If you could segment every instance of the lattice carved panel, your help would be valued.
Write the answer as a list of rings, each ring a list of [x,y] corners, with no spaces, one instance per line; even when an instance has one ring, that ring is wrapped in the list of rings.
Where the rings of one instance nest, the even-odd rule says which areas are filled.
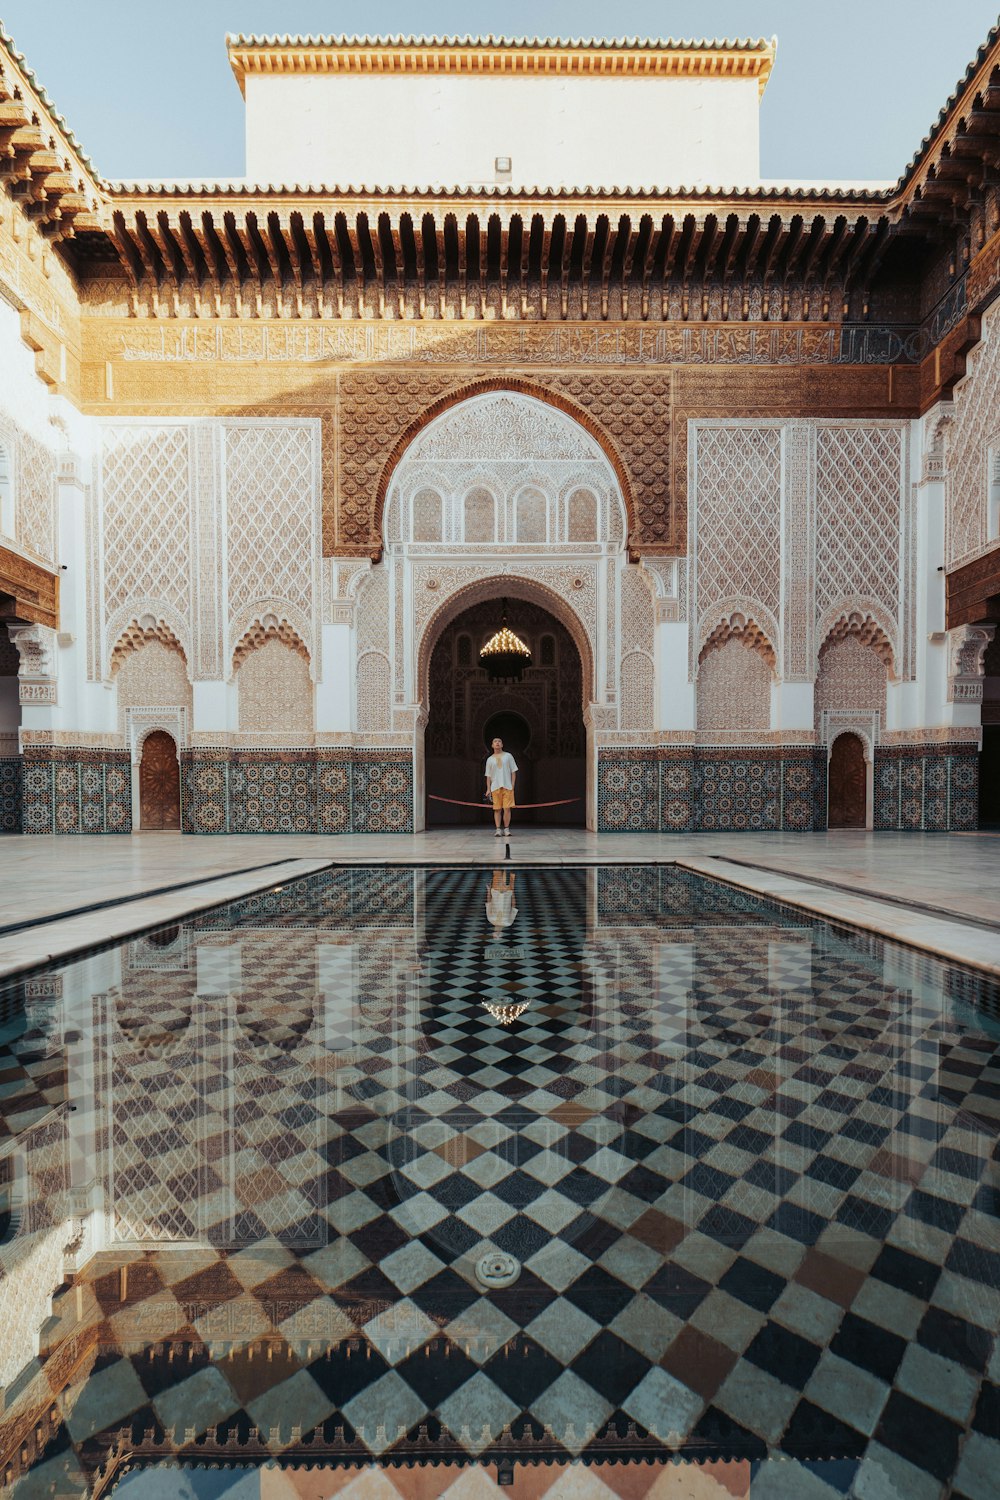
[[[771,672],[766,660],[746,637],[734,636],[711,649],[700,664],[697,681],[697,727],[700,734],[737,731],[764,732],[770,729],[770,694]]]
[[[55,560],[55,484],[57,461],[54,452],[27,432],[20,432],[16,444],[18,465],[16,522],[20,545],[48,562]]]
[[[270,422],[226,427],[226,481],[229,617],[234,622],[264,599],[282,602],[293,616],[292,623],[308,633],[307,646],[313,650],[311,623],[318,600],[318,567],[319,545],[314,464],[315,442],[312,426]]]
[[[816,609],[818,619],[838,603],[861,598],[876,601],[890,621],[898,621],[900,601],[901,494],[904,438],[901,426],[857,424],[838,426],[821,424],[816,431]]]
[[[242,657],[236,673],[239,727],[241,731],[263,733],[310,734],[314,727],[313,695],[308,663],[296,648],[274,635],[255,647]]]
[[[625,654],[622,658],[620,720],[622,730],[652,731],[655,721],[654,674],[652,658],[642,651],[632,651]]]
[[[1000,426],[1000,315],[994,310],[983,317],[981,341],[968,357],[967,374],[954,391],[954,417],[945,439],[948,470],[947,489],[947,534],[946,549],[949,563],[956,563],[981,548],[987,542],[988,490],[988,447]]]
[[[359,600],[357,634],[357,648],[359,655],[370,650],[378,651],[387,656],[390,649],[390,592],[389,575],[386,567],[379,567],[372,570],[359,589]]]
[[[773,622],[780,610],[781,502],[781,433],[778,425],[744,424],[699,425],[695,432],[694,545],[698,618],[701,626],[729,600],[756,606],[754,612]]]
[[[141,601],[156,600],[167,606],[186,626],[190,623],[191,519],[189,432],[186,426],[158,426],[122,425],[102,429],[101,475],[106,621],[127,607],[140,608]]]
[[[823,722],[823,713],[848,712],[879,716],[879,721],[884,723],[886,708],[886,666],[874,645],[864,641],[859,634],[850,634],[828,642],[820,654],[814,694],[815,721],[818,733]]]
[[[390,663],[386,656],[376,651],[367,651],[359,657],[357,671],[357,720],[359,732],[376,734],[387,732],[391,729],[392,712]]]
[[[629,651],[652,652],[653,648],[654,613],[653,596],[639,566],[626,566],[621,573],[621,638],[623,655]]]

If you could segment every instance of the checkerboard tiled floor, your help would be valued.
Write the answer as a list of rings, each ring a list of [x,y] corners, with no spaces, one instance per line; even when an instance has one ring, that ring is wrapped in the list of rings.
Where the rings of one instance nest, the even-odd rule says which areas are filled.
[[[434,872],[423,881],[415,952],[396,933],[360,944],[346,989],[317,991],[317,943],[331,945],[329,921],[311,930],[307,908],[262,931],[258,904],[192,927],[242,938],[238,993],[202,994],[196,1014],[183,1011],[184,980],[146,981],[147,1006],[137,1024],[133,975],[105,1003],[119,1030],[96,1028],[111,1110],[96,1126],[117,1236],[61,1298],[38,1374],[57,1370],[65,1342],[89,1329],[89,1352],[69,1378],[48,1380],[57,1409],[36,1466],[76,1464],[89,1473],[125,1428],[149,1462],[160,1456],[392,1463],[431,1456],[504,1465],[519,1457],[606,1467],[623,1458],[739,1460],[762,1495],[995,1498],[1000,1462],[1000,1024],[985,990],[976,1010],[923,962],[664,871],[601,893],[597,871],[533,870],[517,874],[517,921],[499,937],[485,923],[482,873]],[[523,1267],[512,1287],[487,1292],[474,1277],[477,1259],[493,1247],[515,1255]],[[527,1006],[511,1025],[500,1024],[485,1004]]]

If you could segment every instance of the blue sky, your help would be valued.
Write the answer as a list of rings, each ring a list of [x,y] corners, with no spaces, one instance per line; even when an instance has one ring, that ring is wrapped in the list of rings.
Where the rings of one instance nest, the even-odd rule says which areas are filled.
[[[895,178],[903,170],[997,17],[996,0],[615,0],[614,4],[582,0],[305,0],[38,0],[0,0],[0,18],[105,177],[239,176],[243,170],[243,105],[225,53],[225,32],[484,33],[577,36],[779,36],[778,60],[762,106],[761,166],[764,177],[782,179]]]

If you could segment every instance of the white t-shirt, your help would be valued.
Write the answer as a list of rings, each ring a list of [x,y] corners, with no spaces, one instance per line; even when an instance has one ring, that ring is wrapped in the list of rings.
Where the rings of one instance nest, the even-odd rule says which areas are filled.
[[[486,913],[487,921],[496,929],[507,928],[512,925],[516,917],[518,909],[513,903],[513,892],[510,888],[504,889],[491,888],[488,894],[486,902]]]
[[[491,792],[503,789],[513,789],[512,773],[517,773],[518,767],[513,757],[508,751],[502,751],[499,756],[493,754],[487,760],[485,774],[489,780]]]

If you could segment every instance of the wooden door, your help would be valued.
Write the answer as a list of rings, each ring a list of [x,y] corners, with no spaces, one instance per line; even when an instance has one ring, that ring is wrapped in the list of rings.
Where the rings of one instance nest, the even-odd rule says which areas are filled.
[[[180,790],[179,767],[175,741],[166,731],[153,731],[144,741],[139,773],[140,830],[180,830]]]
[[[828,828],[866,828],[867,774],[862,741],[856,734],[844,733],[834,741],[829,764]]]

